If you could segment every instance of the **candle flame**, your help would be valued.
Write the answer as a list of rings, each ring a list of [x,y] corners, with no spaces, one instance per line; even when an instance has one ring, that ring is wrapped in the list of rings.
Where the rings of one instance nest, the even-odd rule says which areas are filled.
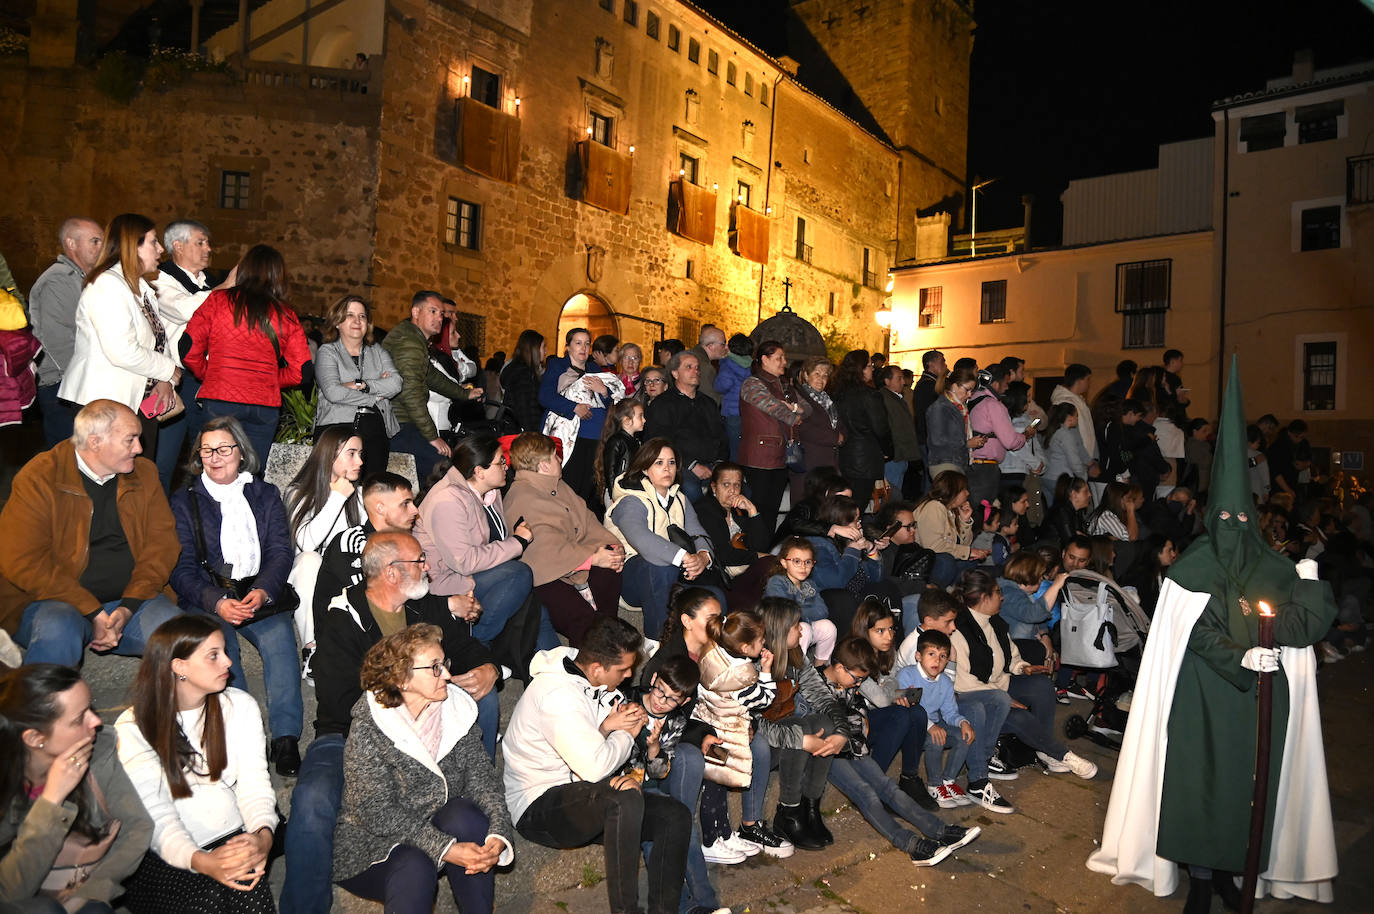
[[[1261,616],[1269,617],[1273,617],[1275,614],[1271,606],[1266,601],[1260,601],[1258,604],[1258,611]]]

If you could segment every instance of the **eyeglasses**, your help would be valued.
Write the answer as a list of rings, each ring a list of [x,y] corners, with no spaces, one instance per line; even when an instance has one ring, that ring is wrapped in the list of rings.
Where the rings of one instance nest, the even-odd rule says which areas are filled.
[[[843,664],[837,664],[838,668],[844,672],[850,680],[850,688],[855,687],[867,678],[868,673],[856,673]]]
[[[676,707],[681,704],[686,700],[684,696],[670,694],[664,690],[660,684],[656,684],[651,688],[650,693],[660,701],[672,707]]]
[[[232,456],[233,452],[240,446],[236,444],[227,444],[216,447],[201,447],[198,452],[201,459],[207,459],[212,455],[217,455],[221,457],[227,457]]]
[[[910,523],[899,524],[898,529],[913,529],[916,527],[916,523],[914,521]]]
[[[445,658],[429,665],[412,667],[411,669],[416,671],[423,670],[429,670],[435,679],[440,678],[445,671],[451,671],[451,659]]]
[[[785,558],[781,560],[791,564],[807,567],[814,566],[816,563],[814,559],[789,558]]]
[[[666,380],[659,378],[650,378],[643,381],[644,386],[666,384]]]
[[[427,565],[428,563],[426,554],[422,552],[421,556],[417,559],[405,560],[399,559],[389,562],[388,565],[407,564]]]

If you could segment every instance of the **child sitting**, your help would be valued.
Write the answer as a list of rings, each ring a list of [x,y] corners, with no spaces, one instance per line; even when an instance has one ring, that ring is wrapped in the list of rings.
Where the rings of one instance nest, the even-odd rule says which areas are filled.
[[[932,866],[939,863],[954,850],[969,843],[979,836],[982,829],[943,824],[934,814],[924,810],[883,772],[868,752],[866,707],[858,686],[877,665],[876,653],[868,641],[850,637],[836,647],[831,664],[825,668],[822,678],[826,690],[818,697],[811,691],[805,691],[799,700],[799,707],[829,717],[837,734],[844,737],[845,743],[831,763],[827,777],[893,846],[908,853],[915,866]],[[889,809],[918,829],[923,834],[917,835],[894,818]]]
[[[965,763],[969,748],[976,735],[972,725],[959,713],[952,680],[942,674],[948,664],[951,648],[949,636],[934,629],[920,633],[918,644],[918,663],[903,669],[897,675],[898,685],[904,689],[921,689],[920,701],[929,721],[925,746],[925,766],[930,785],[929,791],[942,809],[973,804],[955,780]],[[957,726],[960,732],[958,739],[951,739],[948,732]],[[950,750],[948,758],[941,763],[945,748]]]
[[[640,446],[640,436],[645,424],[644,406],[638,400],[625,398],[608,409],[594,466],[596,491],[603,504],[609,504],[609,492],[615,479],[624,474],[633,455]]]
[[[649,716],[643,729],[635,735],[634,747],[622,771],[651,786],[667,777],[671,767],[671,762],[689,719],[684,707],[688,698],[695,693],[699,682],[699,669],[688,657],[677,656],[666,659],[646,684],[626,688],[629,700],[641,703]],[[706,740],[719,740],[707,735]]]
[[[1019,549],[1017,538],[1022,518],[1014,509],[1014,504],[1005,504],[1001,506],[989,506],[986,525],[981,533],[973,540],[973,547],[988,550],[988,554],[981,564],[1001,569],[1013,552]]]
[[[803,622],[803,628],[800,649],[804,653],[814,644],[814,654],[818,665],[828,662],[837,639],[837,628],[829,618],[828,608],[817,587],[810,579],[816,560],[816,550],[811,542],[801,537],[789,537],[779,546],[778,567],[769,577],[764,590],[764,596],[782,598],[794,602],[800,609]]]

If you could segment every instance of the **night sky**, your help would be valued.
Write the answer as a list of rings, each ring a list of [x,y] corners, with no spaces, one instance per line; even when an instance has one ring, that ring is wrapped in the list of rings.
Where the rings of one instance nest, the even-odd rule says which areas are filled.
[[[972,61],[968,176],[998,179],[979,193],[979,224],[992,230],[1022,224],[1021,194],[1034,193],[1033,244],[1041,246],[1058,244],[1062,217],[1058,200],[1069,179],[1156,166],[1157,145],[1212,134],[1211,104],[1214,100],[1263,88],[1265,80],[1290,73],[1295,49],[1312,48],[1317,69],[1374,58],[1374,12],[1358,0],[1292,0],[1284,3],[1229,0],[1160,0],[1134,4],[1052,0],[978,0],[975,5],[977,28]],[[696,0],[704,8],[774,55],[788,53],[781,24],[786,16],[786,0]]]

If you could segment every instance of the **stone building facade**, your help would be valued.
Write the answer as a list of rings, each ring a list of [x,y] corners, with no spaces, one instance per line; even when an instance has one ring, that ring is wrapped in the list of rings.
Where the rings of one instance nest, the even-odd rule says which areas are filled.
[[[874,318],[901,244],[914,243],[915,212],[958,195],[964,166],[971,20],[961,4],[889,0],[867,4],[902,27],[874,31],[882,54],[813,19],[822,12],[857,18],[860,3],[811,0],[797,5],[797,28],[819,29],[810,48],[855,58],[828,65],[773,59],[690,4],[636,0],[346,0],[330,9],[333,25],[291,24],[304,0],[273,0],[248,23],[207,39],[213,54],[236,54],[240,80],[202,76],[160,93],[146,89],[126,107],[95,93],[89,74],[72,68],[0,67],[0,114],[25,126],[23,140],[1,140],[0,162],[26,179],[0,243],[22,281],[34,278],[55,252],[49,238],[66,215],[142,211],[161,222],[188,214],[212,226],[224,268],[251,242],[279,245],[293,270],[298,311],[319,312],[346,290],[369,297],[382,327],[405,316],[414,289],[437,288],[458,301],[468,340],[488,352],[509,348],[524,326],[553,337],[569,301],[600,310],[622,339],[692,338],[702,322],[744,332],[788,303],[803,316],[872,347],[882,340]],[[802,84],[809,73],[843,72],[850,94],[825,97]],[[294,62],[343,63],[357,50],[372,55],[361,72]],[[221,206],[231,176],[245,174],[249,190]]]

